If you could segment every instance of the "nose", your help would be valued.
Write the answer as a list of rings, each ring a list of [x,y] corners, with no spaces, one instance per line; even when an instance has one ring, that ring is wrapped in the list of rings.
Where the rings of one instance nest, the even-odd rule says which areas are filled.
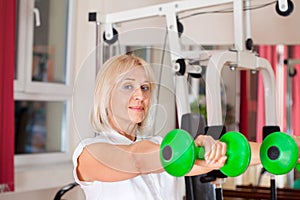
[[[133,96],[135,100],[143,100],[147,97],[146,96],[142,90],[141,88],[137,88],[134,92]]]

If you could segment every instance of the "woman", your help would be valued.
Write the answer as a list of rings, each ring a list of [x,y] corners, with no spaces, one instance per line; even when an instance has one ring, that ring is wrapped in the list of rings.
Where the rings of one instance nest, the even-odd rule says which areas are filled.
[[[91,123],[94,129],[98,134],[96,137],[83,140],[78,146],[73,156],[74,168],[74,174],[76,181],[80,184],[84,191],[87,199],[151,199],[155,200],[160,199],[182,199],[177,193],[177,178],[171,176],[165,172],[161,165],[159,157],[159,148],[162,137],[156,136],[149,136],[151,132],[151,112],[149,112],[151,106],[154,102],[155,81],[151,66],[142,59],[132,54],[113,57],[104,64],[97,76],[96,85],[94,93],[94,102],[91,114]],[[188,175],[194,175],[206,173],[214,169],[218,169],[223,166],[226,160],[226,147],[225,143],[213,140],[210,136],[202,136],[195,138],[195,144],[198,146],[204,146],[206,152],[205,161],[196,161],[192,170]]]

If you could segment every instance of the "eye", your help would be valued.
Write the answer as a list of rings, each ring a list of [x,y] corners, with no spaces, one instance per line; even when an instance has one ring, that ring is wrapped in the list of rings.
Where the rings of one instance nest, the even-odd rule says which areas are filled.
[[[131,84],[124,84],[123,87],[123,89],[128,90],[130,90],[134,88],[135,87]]]
[[[150,90],[150,86],[148,85],[141,85],[141,90],[144,91],[149,91]]]

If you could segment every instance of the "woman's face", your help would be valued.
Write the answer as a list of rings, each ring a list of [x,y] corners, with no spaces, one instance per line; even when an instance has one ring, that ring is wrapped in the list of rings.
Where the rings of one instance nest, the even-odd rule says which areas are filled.
[[[144,70],[142,67],[136,67],[129,71],[117,81],[112,91],[110,103],[110,109],[111,113],[110,118],[114,125],[115,126],[121,129],[126,128],[133,124],[137,124],[143,121],[148,111],[150,100],[151,92],[150,83]]]

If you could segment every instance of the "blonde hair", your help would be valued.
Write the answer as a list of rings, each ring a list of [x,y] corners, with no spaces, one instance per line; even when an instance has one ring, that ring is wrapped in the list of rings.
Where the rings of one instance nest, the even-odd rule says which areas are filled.
[[[150,105],[154,103],[155,99],[154,91],[155,87],[155,81],[153,72],[151,66],[143,59],[132,54],[126,54],[124,55],[114,56],[104,63],[97,75],[96,81],[96,85],[94,90],[93,105],[91,112],[90,119],[91,124],[94,131],[98,132],[105,131],[109,131],[113,130],[112,125],[109,120],[107,112],[109,105],[112,90],[115,85],[122,75],[136,67],[143,67],[148,78],[151,86],[150,87],[151,94]],[[151,127],[152,120],[148,112],[143,122],[139,124],[138,128],[140,132],[147,128]]]

